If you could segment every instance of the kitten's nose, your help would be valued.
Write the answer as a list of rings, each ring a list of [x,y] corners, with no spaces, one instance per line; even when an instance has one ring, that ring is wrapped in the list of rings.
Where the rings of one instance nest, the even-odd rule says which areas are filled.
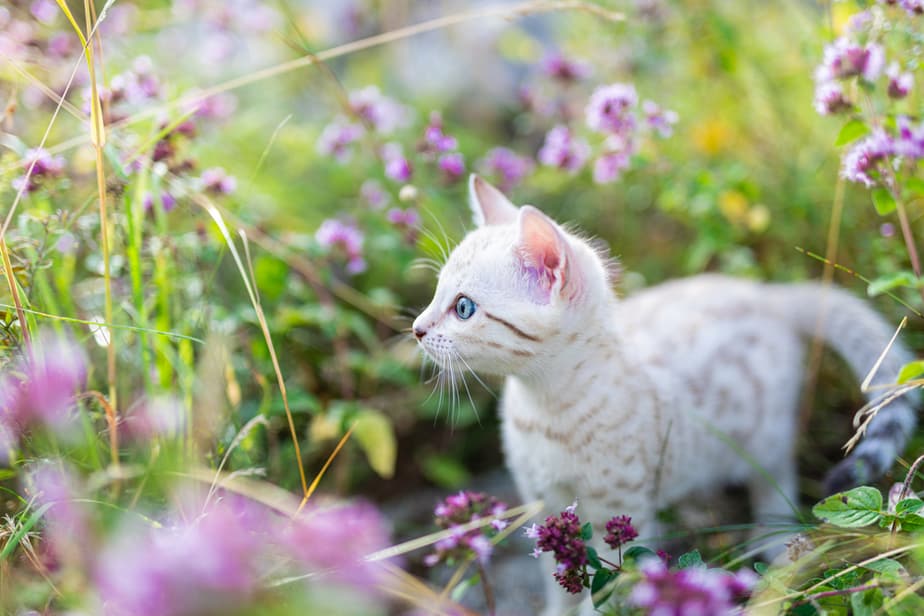
[[[415,324],[413,327],[413,332],[416,338],[420,340],[427,334],[426,330]]]

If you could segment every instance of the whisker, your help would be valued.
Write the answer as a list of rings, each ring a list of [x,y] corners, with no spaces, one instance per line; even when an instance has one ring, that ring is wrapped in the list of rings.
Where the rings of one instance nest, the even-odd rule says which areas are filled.
[[[477,408],[473,399],[466,379],[464,370],[460,370],[460,375],[462,383],[468,398],[477,422],[481,426],[480,417]],[[464,359],[460,354],[456,353],[456,356],[469,371],[474,374],[468,366]]]
[[[447,248],[437,236],[426,228],[421,227],[420,231],[423,237],[429,241],[429,245],[436,248],[440,259],[439,263],[444,263],[448,260],[449,252]],[[430,254],[432,254],[432,250],[431,248]]]
[[[464,359],[460,354],[458,357],[461,360],[465,367],[482,387],[494,398],[496,399],[497,397],[493,390],[489,387],[484,382],[470,366]]]

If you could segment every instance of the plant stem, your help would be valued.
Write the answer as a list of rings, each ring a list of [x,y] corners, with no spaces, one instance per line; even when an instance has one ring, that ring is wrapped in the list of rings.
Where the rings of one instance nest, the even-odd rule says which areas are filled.
[[[792,604],[792,607],[812,602],[821,598],[846,595],[862,592],[880,587],[880,585],[876,583],[871,583],[863,586],[853,587],[845,589],[826,591],[807,596],[800,600]]]
[[[496,602],[492,586],[487,576],[487,572],[480,561],[476,561],[481,580],[487,608],[487,614],[490,616],[494,616],[496,612]]]
[[[26,321],[19,294],[17,281],[13,272],[7,244],[4,238],[0,235],[0,255],[2,255],[2,265],[10,290],[16,311],[24,344],[28,352],[31,348],[31,342],[28,324]]]
[[[919,280],[921,276],[921,268],[918,253],[914,241],[907,214],[903,203],[899,197],[893,193],[896,203],[897,211],[904,241],[908,251],[914,273]],[[920,287],[919,291],[924,301],[924,287]]]

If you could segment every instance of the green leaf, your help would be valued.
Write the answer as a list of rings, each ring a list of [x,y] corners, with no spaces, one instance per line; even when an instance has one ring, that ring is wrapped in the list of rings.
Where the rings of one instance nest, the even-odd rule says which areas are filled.
[[[881,188],[877,188],[871,191],[872,200],[874,207],[879,215],[886,215],[892,212],[896,209],[897,205],[892,195],[887,189]]]
[[[353,436],[363,450],[373,470],[381,477],[388,479],[394,475],[394,471],[397,453],[397,443],[393,427],[389,419],[380,412],[370,409],[363,409],[358,415],[354,427]]]
[[[899,581],[906,572],[904,566],[896,560],[884,558],[866,564],[862,568],[878,573],[884,579],[890,581]]]
[[[901,384],[918,377],[924,374],[924,360],[914,360],[902,366],[897,379],[897,383]]]
[[[915,288],[920,286],[920,282],[913,272],[907,271],[902,271],[877,278],[870,283],[867,290],[868,296],[874,297],[900,287],[906,287]]]
[[[581,539],[585,541],[589,541],[593,535],[593,531],[591,523],[587,522],[582,525],[581,530]]]
[[[587,555],[588,563],[594,568],[600,570],[603,566],[600,560],[596,549],[592,547],[587,547]]]
[[[865,123],[858,119],[851,119],[843,126],[839,132],[835,142],[835,146],[841,146],[852,142],[867,134],[870,130]]]
[[[899,521],[902,531],[909,532],[919,532],[924,530],[924,517],[916,513],[912,513],[901,517]]]
[[[754,570],[761,576],[765,576],[769,568],[769,566],[766,562],[756,561],[753,566]]]
[[[908,178],[903,181],[903,186],[909,198],[909,200],[920,196],[924,196],[924,180],[916,178]]]
[[[593,606],[597,608],[604,604],[611,594],[611,592],[602,592],[610,581],[616,578],[618,574],[608,569],[598,569],[592,578],[591,587]]]
[[[861,486],[848,491],[832,495],[815,505],[812,510],[813,514],[818,518],[833,525],[846,528],[855,528],[867,526],[878,522],[882,516],[883,497],[879,490],[866,486]]]
[[[877,588],[851,594],[850,600],[853,616],[871,616],[883,605],[883,596],[881,590]]]
[[[624,551],[623,556],[624,561],[630,562],[637,561],[643,558],[653,557],[657,557],[656,553],[650,549],[643,546],[633,546]]]
[[[691,568],[706,568],[706,566],[699,551],[695,549],[680,556],[678,560],[678,567],[682,569]]]
[[[900,518],[910,514],[913,514],[920,510],[924,505],[924,500],[914,497],[903,499],[896,504],[895,513]]]

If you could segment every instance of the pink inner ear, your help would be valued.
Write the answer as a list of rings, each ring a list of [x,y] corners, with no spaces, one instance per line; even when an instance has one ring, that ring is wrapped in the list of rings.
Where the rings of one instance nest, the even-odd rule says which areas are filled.
[[[560,281],[563,289],[568,282],[566,275],[566,244],[553,222],[535,208],[524,206],[521,210],[518,249],[534,298],[541,298],[547,303],[550,292],[556,281]]]

